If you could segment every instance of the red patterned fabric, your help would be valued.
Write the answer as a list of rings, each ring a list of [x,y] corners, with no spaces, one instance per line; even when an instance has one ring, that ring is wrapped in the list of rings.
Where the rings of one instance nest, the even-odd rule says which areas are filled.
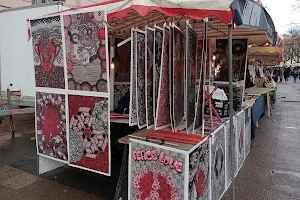
[[[202,197],[205,187],[204,180],[205,182],[205,174],[202,169],[199,169],[197,175],[197,179],[196,188],[197,196],[198,198]]]
[[[51,140],[52,137],[55,137],[60,134],[61,128],[62,127],[58,126],[60,123],[60,114],[59,107],[57,106],[51,105],[47,105],[47,109],[44,110],[43,115],[44,119],[41,125],[42,127],[43,134],[45,138],[44,145],[45,145],[50,148],[53,148],[54,144],[55,144],[54,140]]]
[[[109,171],[109,154],[108,149],[109,145],[107,145],[104,151],[104,152],[99,151],[95,159],[90,158],[83,156],[82,155],[81,159],[77,162],[71,164],[77,165],[83,167],[101,172],[108,173]],[[69,123],[70,123],[72,116],[77,114],[79,108],[82,107],[87,107],[91,109],[92,112],[95,108],[95,104],[103,100],[105,98],[97,97],[85,96],[73,95],[69,95],[68,99],[69,101]],[[85,136],[89,136],[90,132],[85,132]]]
[[[164,30],[163,42],[162,59],[162,64],[160,72],[160,83],[158,100],[157,111],[156,122],[155,127],[156,129],[160,129],[165,126],[171,123],[170,114],[170,107],[169,90],[170,90],[169,86],[170,82],[169,75],[169,29],[165,27]]]

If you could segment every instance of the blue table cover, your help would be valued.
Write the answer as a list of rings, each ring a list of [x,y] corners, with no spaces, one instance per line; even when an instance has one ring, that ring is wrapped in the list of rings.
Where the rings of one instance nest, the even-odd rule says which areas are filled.
[[[264,96],[260,96],[253,105],[251,109],[251,139],[254,139],[255,137],[255,133],[256,125],[257,121],[265,115],[265,105]]]

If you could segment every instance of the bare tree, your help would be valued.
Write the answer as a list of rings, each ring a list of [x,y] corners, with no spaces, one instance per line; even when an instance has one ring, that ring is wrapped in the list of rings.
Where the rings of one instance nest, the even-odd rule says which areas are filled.
[[[289,61],[293,62],[294,61],[298,63],[300,62],[300,25],[298,24],[290,24],[288,29],[287,33],[283,35],[284,39],[284,47],[285,61],[289,60]]]
[[[284,62],[289,61],[292,63],[293,61],[299,63],[300,59],[300,24],[298,23],[291,23],[286,26],[287,27],[287,31],[286,32],[283,36],[284,42]],[[295,13],[298,13],[300,10],[300,0],[294,0],[291,6],[291,11]]]
[[[296,12],[300,10],[300,0],[294,0],[293,4],[291,6],[291,10],[294,12]]]

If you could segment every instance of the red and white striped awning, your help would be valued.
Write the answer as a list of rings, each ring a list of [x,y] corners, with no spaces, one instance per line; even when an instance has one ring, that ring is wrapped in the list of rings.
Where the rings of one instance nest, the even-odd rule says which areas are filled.
[[[196,19],[200,20],[206,17],[215,17],[219,19],[223,22],[227,24],[232,24],[232,13],[230,7],[233,0],[124,0],[117,3],[107,5],[108,13],[108,19],[112,19],[114,18],[121,19],[127,15],[131,10],[135,10],[140,16],[147,16],[150,12],[155,11],[162,13],[167,16],[177,16],[184,15],[192,19]]]
[[[121,19],[125,17],[129,12],[134,10],[137,13],[142,17],[146,16],[153,11],[157,11],[167,16],[173,17],[174,16],[185,16],[189,18],[194,19],[200,20],[206,17],[215,17],[222,21],[223,23],[228,24],[232,24],[232,16],[231,5],[234,0],[108,0],[102,2],[84,6],[79,6],[55,13],[51,13],[51,15],[72,11],[84,10],[93,8],[94,9],[101,6],[106,6],[108,21],[112,19]]]
[[[110,26],[109,33],[117,37],[124,38],[128,37],[130,34],[130,28],[134,26],[137,27],[151,26],[154,24],[161,26],[165,22],[183,22],[186,20],[191,20],[199,21],[207,17],[209,18],[210,27],[207,34],[213,37],[217,35],[226,35],[228,29],[227,25],[232,24],[233,16],[231,8],[232,0],[108,0],[89,5],[73,7],[72,8],[57,12],[48,14],[47,16],[71,13],[80,11],[85,12],[100,9],[104,6],[107,12],[107,18]],[[198,23],[194,23],[194,29],[200,37],[203,32],[203,23],[196,22]],[[30,38],[30,28],[28,34]]]
[[[279,35],[277,38],[276,46],[279,47],[283,47],[283,40]]]

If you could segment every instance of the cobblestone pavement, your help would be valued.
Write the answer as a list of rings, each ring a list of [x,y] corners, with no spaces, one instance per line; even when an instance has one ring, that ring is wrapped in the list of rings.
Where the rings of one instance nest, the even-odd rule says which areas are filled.
[[[278,83],[277,100],[271,118],[265,117],[260,121],[260,127],[256,132],[256,137],[253,141],[253,146],[240,172],[235,180],[236,196],[236,200],[295,200],[300,199],[300,88],[300,83],[290,83]],[[11,141],[7,123],[0,125],[0,200],[51,200],[55,199],[60,200],[89,200],[104,199],[111,200],[113,195],[114,185],[108,183],[110,179],[105,179],[101,176],[92,175],[88,173],[76,170],[69,170],[68,175],[61,176],[62,171],[57,171],[45,177],[36,177],[36,152],[33,138],[34,134],[34,118],[31,116],[16,117],[17,138]],[[105,196],[81,186],[85,184],[89,184],[94,187],[93,190],[105,190],[113,194]],[[231,200],[231,189],[226,192],[223,200]],[[78,182],[84,183],[79,186]],[[65,181],[57,181],[61,179]]]
[[[253,141],[253,146],[243,166],[236,179],[235,185],[236,197],[237,200],[296,200],[300,199],[300,83],[290,83],[278,83],[277,97],[273,112],[270,118],[266,116],[260,120],[260,127],[256,132],[256,137]],[[229,189],[222,200],[227,200],[232,199],[232,188]]]

